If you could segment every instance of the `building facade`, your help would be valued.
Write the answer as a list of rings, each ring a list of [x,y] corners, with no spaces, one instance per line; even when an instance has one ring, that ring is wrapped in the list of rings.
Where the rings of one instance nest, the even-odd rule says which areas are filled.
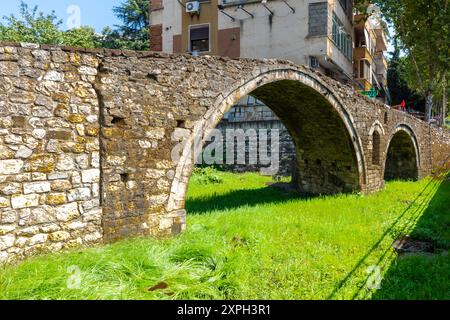
[[[378,93],[377,98],[385,103],[389,103],[390,97],[387,88],[387,74],[388,64],[384,54],[387,50],[387,43],[386,36],[381,18],[375,11],[367,20],[363,14],[354,14],[354,28],[355,40],[353,72],[358,89],[365,91],[369,91],[375,89]]]
[[[271,0],[264,4],[261,0],[201,0],[197,1],[175,0],[152,0],[151,25],[151,50],[169,53],[194,53],[226,56],[234,58],[240,57],[251,58],[275,58],[286,59],[302,65],[310,65],[327,75],[343,82],[352,82],[353,26],[352,21],[353,17],[351,0],[286,0]],[[190,11],[191,7],[185,5],[190,2],[198,3],[198,11]]]

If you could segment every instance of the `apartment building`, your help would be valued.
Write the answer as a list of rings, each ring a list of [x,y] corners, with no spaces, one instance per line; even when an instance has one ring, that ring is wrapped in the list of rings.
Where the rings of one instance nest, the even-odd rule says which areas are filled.
[[[351,82],[353,78],[352,56],[353,52],[352,0],[270,0],[265,2],[260,0],[199,0],[195,1],[177,0],[152,0],[151,25],[151,50],[172,53],[185,53],[218,55],[233,57],[260,58],[278,58],[290,60],[298,64],[309,65],[342,82]]]
[[[358,89],[365,91],[375,90],[378,91],[377,98],[384,102],[389,102],[390,98],[387,86],[387,74],[388,64],[385,55],[387,48],[387,43],[385,31],[380,16],[375,13],[365,20],[363,14],[354,14],[354,30],[355,40],[353,73]]]

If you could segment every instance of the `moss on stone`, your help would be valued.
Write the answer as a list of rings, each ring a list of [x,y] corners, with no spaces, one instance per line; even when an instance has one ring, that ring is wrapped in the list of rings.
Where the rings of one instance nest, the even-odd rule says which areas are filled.
[[[72,123],[76,124],[83,123],[85,120],[85,116],[78,114],[70,114],[70,115],[66,117],[66,120]]]
[[[45,202],[48,205],[61,205],[66,203],[67,201],[65,193],[53,193],[55,194],[51,194],[47,195]]]
[[[31,158],[26,160],[25,167],[25,171],[28,172],[33,172],[50,173],[54,171],[56,162],[53,155],[47,154],[39,154],[31,157]]]
[[[96,126],[92,125],[88,125],[87,127],[86,125],[85,131],[86,135],[91,136],[98,136],[99,132],[99,128]]]

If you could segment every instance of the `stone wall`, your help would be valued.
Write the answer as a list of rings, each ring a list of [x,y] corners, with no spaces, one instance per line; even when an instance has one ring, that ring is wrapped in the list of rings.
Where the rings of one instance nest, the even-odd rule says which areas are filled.
[[[296,159],[296,152],[294,144],[288,131],[284,125],[268,107],[263,105],[248,105],[243,103],[232,107],[231,109],[217,127],[222,133],[223,141],[224,159],[226,159],[226,142],[227,130],[243,130],[248,133],[252,129],[256,134],[256,139],[249,136],[246,141],[245,148],[245,164],[239,164],[237,155],[238,149],[238,145],[236,142],[234,150],[235,159],[234,164],[225,167],[234,172],[258,172],[263,168],[267,168],[269,165],[262,163],[259,154],[255,151],[261,144],[260,139],[262,130],[267,133],[267,153],[270,154],[272,145],[271,136],[271,129],[278,131],[279,143],[279,150],[278,154],[279,164],[279,170],[273,173],[273,177],[290,177],[294,174]]]
[[[102,238],[101,215],[99,196],[100,163],[99,148],[98,100],[93,85],[97,73],[98,59],[95,55],[78,52],[66,52],[59,50],[40,49],[39,46],[29,45],[21,47],[5,45],[0,48],[0,261],[17,258],[43,251],[57,251],[64,248],[95,243]]]
[[[431,145],[431,151],[429,155],[431,159],[431,165],[432,171],[442,167],[447,164],[448,166],[450,163],[450,130],[439,128],[431,128],[430,126],[429,130],[430,134],[429,137]]]
[[[369,100],[356,93],[353,88],[340,84],[309,68],[278,60],[231,59],[207,56],[195,58],[190,56],[115,50],[95,50],[1,43],[0,48],[0,261],[10,261],[44,251],[55,251],[138,235],[167,236],[184,231],[186,214],[184,207],[187,186],[193,167],[194,126],[200,126],[205,135],[219,123],[225,113],[243,96],[252,94],[269,106],[290,132],[296,146],[298,187],[302,192],[329,193],[352,191],[373,192],[383,187],[385,166],[390,140],[401,131],[408,133],[416,152],[419,179],[427,175],[450,155],[450,138],[448,134],[402,112],[390,109],[381,103]],[[189,138],[180,145],[180,136]],[[380,139],[372,140],[375,130]]]

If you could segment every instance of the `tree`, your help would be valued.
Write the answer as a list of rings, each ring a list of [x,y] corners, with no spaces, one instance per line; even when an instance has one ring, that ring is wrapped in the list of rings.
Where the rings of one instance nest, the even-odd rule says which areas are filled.
[[[20,7],[20,18],[17,18],[13,15],[3,17],[7,24],[0,23],[0,39],[7,41],[18,42],[26,42],[50,44],[60,44],[61,40],[61,35],[58,29],[63,22],[57,18],[54,12],[50,14],[45,15],[41,12],[37,13],[38,7],[36,6],[31,10],[25,2],[21,2]]]
[[[401,45],[407,54],[409,61],[406,65],[406,77],[409,87],[415,90],[425,97],[425,118],[428,122],[431,117],[431,112],[433,108],[435,97],[441,95],[444,79],[449,77],[447,75],[450,64],[450,57],[448,44],[450,39],[450,16],[448,12],[448,0],[376,0],[383,13],[385,18],[395,27],[397,37]]]
[[[150,46],[150,38],[149,29],[143,29],[140,33],[133,36],[126,35],[119,30],[116,29],[114,30],[107,26],[103,31],[100,40],[102,47],[116,49],[125,49],[142,51],[145,50],[149,50]]]
[[[134,34],[139,33],[143,28],[148,29],[150,25],[150,1],[146,0],[127,0],[119,6],[113,8],[113,12],[115,13],[117,17],[123,21],[124,25],[119,27],[123,32],[130,34]]]
[[[422,104],[423,100],[420,95],[410,89],[408,86],[405,75],[406,71],[406,66],[408,63],[408,57],[401,57],[400,54],[401,50],[395,37],[394,38],[394,50],[391,54],[392,56],[389,61],[389,65],[387,73],[387,78],[388,86],[392,101],[392,105],[399,105],[403,99],[406,101],[408,106],[414,105],[414,109],[418,109],[418,104]]]
[[[103,30],[102,41],[103,46],[111,48],[129,49],[136,50],[148,50],[150,46],[150,36],[149,32],[150,24],[150,0],[127,0],[119,6],[112,9],[116,15],[124,24],[119,26],[115,25],[116,29],[106,28]]]
[[[96,38],[94,29],[87,27],[75,28],[68,31],[61,31],[62,20],[58,19],[53,10],[49,15],[39,11],[37,5],[30,9],[26,3],[21,1],[19,17],[12,15],[3,18],[7,23],[0,23],[0,40],[4,41],[19,42],[26,42],[42,44],[75,46],[88,47],[97,47],[99,43]]]
[[[100,42],[98,41],[98,37],[95,32],[95,30],[91,27],[83,26],[79,28],[74,28],[62,33],[62,42],[64,45],[76,47],[97,48],[101,46]]]

